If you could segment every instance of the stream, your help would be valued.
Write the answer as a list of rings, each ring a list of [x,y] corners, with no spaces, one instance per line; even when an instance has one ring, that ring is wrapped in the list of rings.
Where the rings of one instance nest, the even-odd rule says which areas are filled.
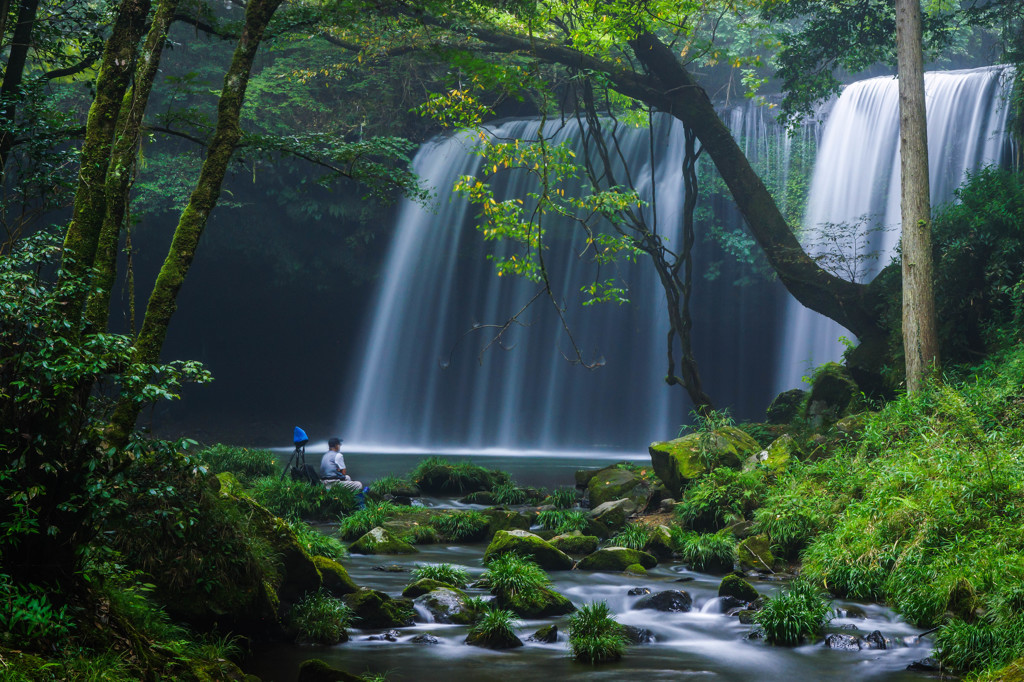
[[[777,647],[745,638],[754,628],[721,613],[716,593],[722,577],[689,571],[682,565],[664,561],[643,577],[579,571],[548,571],[555,589],[580,606],[592,601],[606,601],[618,622],[650,631],[652,642],[630,646],[621,662],[596,666],[575,663],[568,653],[566,617],[523,621],[517,633],[526,646],[506,651],[493,651],[463,644],[468,627],[430,622],[429,615],[418,614],[416,625],[398,629],[397,641],[369,640],[381,630],[349,629],[350,641],[334,646],[269,645],[253,654],[244,667],[266,682],[293,682],[300,662],[313,657],[355,674],[386,673],[389,682],[420,680],[471,682],[545,680],[673,680],[688,679],[740,681],[763,680],[923,680],[929,677],[906,669],[911,662],[929,656],[932,643],[886,607],[836,600],[832,606],[860,613],[832,621],[830,628],[864,636],[878,629],[886,638],[887,649],[847,651],[829,649],[822,642],[796,647]],[[343,562],[355,582],[398,596],[411,579],[408,570],[422,563],[447,563],[464,568],[473,580],[484,572],[481,558],[486,545],[421,545],[419,554],[399,556],[351,556]],[[519,485],[571,485],[574,469],[607,465],[594,459],[509,456],[510,462],[475,456],[473,462],[510,471]],[[683,589],[693,597],[693,610],[684,614],[631,609],[638,597],[626,594],[632,587],[646,587],[653,591]],[[415,465],[418,455],[354,455],[350,459],[350,468],[367,481],[382,473],[406,473]],[[551,622],[559,626],[559,641],[551,645],[527,640],[532,633]],[[779,582],[751,581],[759,592],[770,595],[783,588]],[[412,638],[426,634],[438,639],[434,644],[415,643]],[[452,506],[452,500],[423,500],[430,506]],[[486,596],[486,591],[471,588],[465,591],[472,596]],[[405,571],[381,571],[382,566],[403,567]]]

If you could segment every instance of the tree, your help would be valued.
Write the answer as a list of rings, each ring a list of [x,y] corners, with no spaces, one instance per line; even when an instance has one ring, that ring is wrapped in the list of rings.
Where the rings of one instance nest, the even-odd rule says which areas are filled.
[[[939,357],[933,279],[929,175],[920,0],[897,0],[897,52],[899,67],[902,251],[903,333],[907,391],[912,393],[920,390],[930,372],[937,368]]]

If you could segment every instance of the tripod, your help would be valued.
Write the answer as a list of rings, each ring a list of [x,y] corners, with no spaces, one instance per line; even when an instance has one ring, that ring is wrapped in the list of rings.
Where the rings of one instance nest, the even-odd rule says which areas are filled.
[[[281,475],[282,481],[286,475],[290,473],[291,477],[296,480],[304,480],[314,485],[320,485],[320,479],[313,468],[306,464],[305,455],[305,445],[309,440],[305,440],[295,443],[295,448],[284,468]]]

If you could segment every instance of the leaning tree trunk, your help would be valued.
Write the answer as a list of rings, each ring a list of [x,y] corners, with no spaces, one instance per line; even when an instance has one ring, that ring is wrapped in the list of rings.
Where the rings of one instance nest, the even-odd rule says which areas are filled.
[[[176,298],[187,274],[206,223],[218,199],[229,162],[241,135],[239,119],[253,62],[265,30],[282,0],[251,0],[246,8],[245,21],[220,95],[216,128],[196,186],[180,218],[168,252],[149,299],[139,336],[134,345],[133,361],[150,365],[158,361],[169,323],[176,309]],[[119,447],[125,445],[142,406],[140,398],[129,391],[122,394],[115,411],[107,437],[110,444]]]
[[[28,53],[31,47],[39,0],[23,0],[19,5],[18,14],[11,42],[9,55],[4,70],[3,80],[0,86],[0,186],[4,185],[6,164],[15,140],[14,125],[18,101],[21,95],[20,91],[26,65]],[[6,1],[2,6],[3,14],[1,20],[5,21],[10,8]],[[4,29],[0,29],[0,40],[3,36]]]
[[[923,69],[921,10],[919,0],[896,0],[897,20],[897,46],[900,120],[902,289],[903,294],[902,319],[907,392],[918,392],[939,361],[939,355],[934,302],[926,112]]]

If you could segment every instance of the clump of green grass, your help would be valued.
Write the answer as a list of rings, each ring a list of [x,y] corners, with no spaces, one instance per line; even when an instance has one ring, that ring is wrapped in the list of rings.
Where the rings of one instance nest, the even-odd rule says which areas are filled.
[[[425,579],[435,580],[460,589],[464,588],[468,580],[468,575],[466,571],[446,563],[439,564],[421,564],[412,570],[412,575],[416,580]]]
[[[809,582],[802,580],[797,580],[790,585],[789,589],[777,596],[770,598],[764,607],[755,614],[755,622],[762,626],[767,642],[783,645],[798,645],[803,639],[817,637],[831,618],[832,614],[829,600]]]
[[[559,510],[564,510],[571,509],[577,506],[578,502],[578,496],[575,488],[569,487],[559,487],[552,491],[545,500],[545,503],[552,505]]]
[[[291,624],[297,631],[297,641],[328,645],[347,640],[347,628],[353,620],[353,613],[350,608],[338,599],[321,590],[307,595],[293,606],[289,619]]]
[[[488,516],[476,511],[457,511],[431,516],[430,522],[446,540],[453,542],[474,541],[482,538],[489,524]]]
[[[710,534],[700,534],[673,527],[670,530],[670,539],[674,549],[682,562],[689,564],[693,570],[708,570],[718,572],[725,572],[731,569],[736,560],[736,542],[731,533],[725,532]]]
[[[517,641],[516,629],[522,625],[514,612],[505,609],[497,608],[485,605],[468,632],[467,643],[489,646],[495,646],[504,647],[512,645]]]
[[[276,455],[271,451],[218,444],[199,450],[196,455],[210,473],[215,474],[226,472],[230,472],[242,483],[246,485],[256,478],[275,475],[280,473],[280,466]]]
[[[499,505],[509,506],[525,504],[528,500],[528,492],[512,483],[506,483],[495,486],[491,492],[494,498],[495,503]]]
[[[339,562],[348,555],[347,550],[343,544],[336,539],[321,532],[302,521],[290,521],[289,525],[300,545],[304,547],[309,554],[315,556],[322,556]]]
[[[589,521],[585,513],[580,510],[546,510],[539,513],[537,517],[537,523],[543,527],[552,530],[560,534],[575,531],[583,531],[587,529],[589,525]]]
[[[627,643],[622,627],[611,615],[607,602],[600,601],[586,604],[569,617],[569,638],[568,645],[573,656],[577,661],[593,664],[617,661],[624,655]]]
[[[491,559],[487,564],[487,570],[485,578],[490,586],[491,591],[505,601],[514,603],[517,599],[527,596],[532,592],[546,588],[550,585],[551,581],[546,572],[533,561],[510,552]]]
[[[625,527],[609,540],[609,546],[625,547],[630,549],[643,550],[653,535],[653,529],[645,524],[639,523],[631,523]]]
[[[393,493],[396,490],[410,487],[411,483],[404,478],[394,475],[389,474],[381,477],[371,483],[369,487],[372,494],[378,497]]]
[[[274,476],[267,476],[254,480],[248,491],[252,498],[281,518],[326,520],[358,508],[354,490],[338,486],[329,489],[325,486]]]
[[[357,539],[374,528],[382,525],[393,517],[400,510],[399,506],[387,501],[379,501],[377,502],[368,502],[364,508],[348,515],[341,519],[338,531],[343,539],[351,541]]]
[[[754,515],[755,521],[752,532],[756,534],[767,533],[771,539],[774,552],[791,559],[796,559],[799,553],[816,534],[823,524],[818,511],[809,500],[789,487],[782,487],[769,494],[763,507],[757,510]]]
[[[463,495],[467,493],[484,490],[491,490],[497,486],[511,483],[511,477],[505,472],[495,471],[467,462],[455,464],[441,457],[432,456],[420,461],[410,476],[422,491],[431,493],[454,494]]]
[[[701,532],[713,532],[722,528],[728,521],[746,516],[761,504],[765,490],[764,474],[756,470],[744,473],[720,466],[701,478],[687,490],[675,510],[676,519],[683,525]]]
[[[407,529],[403,535],[403,539],[412,544],[435,544],[441,542],[441,536],[437,529],[429,525],[414,524],[413,526]]]

